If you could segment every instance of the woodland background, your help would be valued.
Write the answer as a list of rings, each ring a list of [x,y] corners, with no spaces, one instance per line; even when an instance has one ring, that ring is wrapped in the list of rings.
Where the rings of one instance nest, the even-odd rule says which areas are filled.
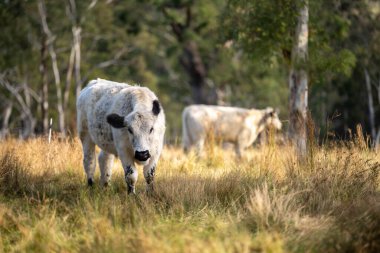
[[[0,4],[0,108],[1,138],[10,135],[25,138],[47,133],[49,118],[53,118],[53,130],[64,136],[75,132],[75,100],[79,90],[96,77],[147,86],[157,93],[167,114],[167,140],[173,142],[181,133],[181,112],[185,106],[194,103],[219,104],[255,108],[275,107],[281,109],[280,118],[286,121],[288,117],[288,85],[289,65],[296,21],[295,0],[211,0],[207,1],[165,0],[122,1],[70,0],[44,1],[40,0],[2,0]],[[379,139],[380,98],[380,2],[368,0],[309,0],[309,49],[306,69],[309,76],[309,107],[319,137],[344,139],[349,136],[349,129],[354,129],[360,122],[366,134]]]

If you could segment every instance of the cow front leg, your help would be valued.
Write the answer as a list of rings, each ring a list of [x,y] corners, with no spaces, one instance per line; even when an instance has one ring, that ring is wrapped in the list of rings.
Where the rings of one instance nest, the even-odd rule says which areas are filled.
[[[134,159],[134,158],[127,153],[122,151],[126,149],[122,147],[120,147],[118,153],[119,156],[124,170],[126,183],[127,185],[128,194],[135,194],[135,187],[138,177],[138,172],[135,166]]]
[[[94,176],[96,165],[95,145],[88,134],[86,135],[81,135],[81,138],[83,150],[83,164],[85,172],[87,177],[87,181],[89,186],[92,186],[94,181]]]
[[[98,158],[101,176],[101,184],[104,186],[108,186],[109,183],[111,178],[112,172],[112,168],[114,159],[114,155],[113,155],[102,150],[99,155]]]
[[[125,178],[127,185],[128,190],[128,194],[132,194],[131,193],[135,194],[135,186],[137,181],[138,175],[137,169],[133,166],[132,165],[128,165],[124,167],[125,177]]]
[[[151,163],[153,164],[149,164],[145,166],[144,165],[143,171],[146,182],[146,192],[149,193],[153,192],[154,190],[154,179],[156,168],[156,163]]]

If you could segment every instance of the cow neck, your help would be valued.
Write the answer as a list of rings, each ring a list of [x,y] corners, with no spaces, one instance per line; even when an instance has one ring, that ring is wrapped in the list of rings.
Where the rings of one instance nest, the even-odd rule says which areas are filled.
[[[261,111],[262,115],[263,114],[260,119],[258,123],[258,127],[257,130],[258,134],[262,132],[265,128],[266,124],[266,121],[269,116],[265,111]]]

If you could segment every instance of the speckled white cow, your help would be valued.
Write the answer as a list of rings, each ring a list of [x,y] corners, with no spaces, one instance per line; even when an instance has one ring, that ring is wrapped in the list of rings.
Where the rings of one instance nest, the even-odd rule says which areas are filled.
[[[83,148],[83,162],[89,186],[93,184],[95,168],[96,167],[95,144],[101,149],[98,159],[101,175],[101,184],[107,186],[110,180],[112,166],[115,154],[120,158],[125,173],[125,177],[128,188],[128,193],[135,193],[135,186],[138,176],[138,172],[136,168],[135,163],[143,165],[143,171],[147,186],[147,190],[152,190],[156,165],[161,153],[163,146],[165,127],[165,117],[164,112],[156,96],[152,91],[145,87],[136,86],[99,79],[90,82],[81,92],[77,100],[77,122],[78,132]]]
[[[247,148],[256,140],[258,135],[269,125],[273,125],[276,129],[281,129],[282,125],[275,110],[270,107],[264,110],[248,109],[232,107],[201,105],[192,105],[185,108],[182,115],[182,123],[183,135],[182,139],[185,152],[189,151],[191,147],[195,146],[198,154],[202,151],[207,135],[211,134],[217,139],[235,144],[235,150],[238,157],[241,157],[243,149]]]

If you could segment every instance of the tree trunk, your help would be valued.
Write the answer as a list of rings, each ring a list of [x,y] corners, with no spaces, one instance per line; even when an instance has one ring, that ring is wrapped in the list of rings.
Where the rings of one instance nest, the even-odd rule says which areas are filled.
[[[25,78],[22,86],[11,85],[4,75],[0,75],[0,83],[12,94],[19,106],[19,110],[21,114],[21,123],[22,125],[20,129],[20,137],[24,139],[28,138],[34,135],[35,125],[36,121],[31,110],[32,106],[32,102],[31,98],[33,95],[27,84],[27,79]],[[20,91],[23,91],[24,98],[20,93]]]
[[[377,88],[377,92],[378,102],[380,105],[380,78],[379,78]]]
[[[54,37],[49,28],[47,22],[47,17],[45,5],[43,0],[38,1],[38,8],[39,12],[44,33],[47,37],[47,47],[51,58],[54,77],[55,84],[56,88],[57,104],[57,108],[59,120],[58,119],[59,128],[60,132],[65,136],[65,114],[63,109],[62,92],[60,75],[58,66],[56,53],[54,47]]]
[[[178,22],[167,12],[167,10],[164,6],[163,10],[163,14],[171,21],[171,27],[173,32],[177,39],[178,43],[180,43],[183,51],[180,57],[179,61],[189,78],[189,82],[191,90],[192,98],[193,102],[197,104],[216,104],[217,98],[215,94],[215,90],[213,90],[214,94],[208,93],[207,78],[207,70],[204,64],[196,42],[192,40],[188,40],[185,35],[186,31],[191,29],[195,33],[194,29],[191,25],[193,22],[193,17],[192,12],[191,5],[184,5],[178,9],[184,9],[186,14],[185,15],[183,24]]]
[[[13,106],[13,102],[9,102],[6,106],[3,111],[2,119],[2,128],[0,134],[0,139],[2,139],[8,136],[9,134],[9,120],[12,112]]]
[[[67,0],[67,11],[68,17],[71,21],[72,25],[73,42],[70,55],[67,75],[66,80],[65,92],[64,97],[64,108],[67,108],[68,103],[72,77],[74,71],[75,85],[75,94],[77,98],[82,88],[82,81],[80,73],[81,51],[80,52],[81,34],[81,28],[79,25],[79,21],[77,13],[76,2],[75,0]],[[96,5],[96,1],[90,4],[89,9]]]
[[[61,83],[59,71],[57,61],[56,54],[52,45],[51,45],[50,49],[50,53],[52,61],[52,64],[55,82],[56,90],[57,102],[56,100],[59,120],[58,119],[59,129],[63,136],[65,136],[65,115],[63,107],[62,94]]]
[[[20,138],[25,140],[26,139],[33,137],[34,137],[34,133],[35,123],[36,123],[34,117],[33,118],[31,114],[22,113],[21,116],[21,125],[20,134]]]
[[[81,53],[80,47],[81,39],[81,28],[76,26],[74,27],[73,28],[74,43],[75,55],[75,62],[74,69],[76,88],[76,97],[77,99],[82,88],[82,82],[80,73]]]
[[[300,8],[299,13],[295,39],[292,51],[292,57],[291,68],[289,78],[289,90],[290,88],[289,105],[290,120],[289,131],[289,136],[296,148],[297,153],[300,158],[304,158],[306,156],[307,148],[307,137],[306,128],[308,104],[308,85],[307,64],[308,42],[308,1],[306,0]]]
[[[49,103],[48,102],[48,85],[47,64],[47,53],[46,36],[42,35],[41,50],[41,57],[40,70],[42,86],[41,99],[42,121],[42,130],[44,134],[46,134],[48,130],[49,125],[48,118]]]
[[[63,101],[63,109],[66,110],[68,106],[68,104],[70,92],[71,87],[73,70],[74,66],[75,54],[74,43],[73,43],[70,54],[67,70],[66,77],[66,81],[64,90]]]
[[[208,100],[206,89],[207,88],[206,83],[207,72],[199,52],[197,44],[192,41],[188,41],[184,47],[182,57],[181,55],[180,62],[184,68],[189,78],[192,96],[194,103],[199,104],[209,104],[213,102]]]
[[[373,103],[372,90],[370,77],[368,72],[367,69],[364,69],[365,78],[366,90],[367,90],[368,102],[369,118],[370,128],[372,141],[375,142],[376,138],[375,116],[374,106]]]
[[[28,87],[27,79],[25,77],[23,83],[23,88],[25,108],[22,118],[23,122],[22,139],[26,139],[35,135],[35,127],[36,121],[33,115],[31,110],[32,106],[32,103],[30,91]]]

